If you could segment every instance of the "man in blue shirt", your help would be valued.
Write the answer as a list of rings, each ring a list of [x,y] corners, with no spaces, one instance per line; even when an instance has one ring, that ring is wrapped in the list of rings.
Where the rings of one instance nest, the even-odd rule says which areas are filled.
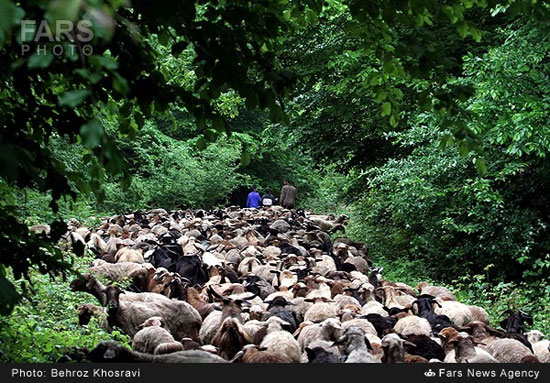
[[[257,208],[260,206],[261,202],[261,197],[257,191],[257,187],[256,186],[252,186],[252,190],[248,195],[246,206],[248,208]]]

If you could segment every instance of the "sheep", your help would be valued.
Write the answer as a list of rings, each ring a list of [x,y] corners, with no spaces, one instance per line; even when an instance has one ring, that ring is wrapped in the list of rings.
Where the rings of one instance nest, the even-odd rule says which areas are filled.
[[[234,356],[235,357],[230,361],[234,363],[236,362],[249,363],[286,363],[287,359],[278,353],[269,351],[266,347],[262,347],[257,345],[249,344],[244,346],[242,350]]]
[[[315,340],[335,341],[341,337],[343,328],[337,319],[330,318],[320,323],[310,325],[303,328],[299,335],[297,339],[301,349],[303,351]]]
[[[364,331],[358,327],[351,327],[346,330],[344,334],[337,342],[341,350],[342,356],[344,363],[376,363],[380,362],[368,351],[372,348],[368,340],[366,339]]]
[[[176,342],[170,332],[164,328],[165,326],[163,318],[159,317],[151,317],[144,322],[139,326],[140,330],[134,335],[132,342],[132,349],[139,352],[153,354],[165,354],[178,351],[182,351],[184,349],[182,343]]]
[[[204,300],[201,295],[196,289],[192,287],[188,287],[186,290],[186,299],[199,313],[204,320],[212,311],[217,310],[221,310],[221,306],[217,303],[209,303]]]
[[[482,308],[478,306],[470,305],[468,306],[472,314],[472,321],[478,321],[483,323],[487,325],[489,325],[490,319],[488,314],[485,309]]]
[[[108,286],[105,290],[106,301],[109,325],[113,326],[116,325],[122,328],[124,332],[132,337],[135,335],[137,327],[147,319],[154,316],[159,316],[163,318],[169,331],[178,339],[188,336],[194,339],[198,339],[202,321],[199,313],[187,302],[171,300],[159,294],[145,293],[125,293],[119,286]],[[151,294],[157,297],[153,300],[140,301],[140,299],[147,299],[147,294]],[[129,299],[120,299],[124,295],[129,295]]]
[[[431,333],[431,328],[430,324],[426,319],[413,315],[409,315],[397,321],[394,327],[394,331],[398,334],[406,336],[411,335],[422,335],[429,336]]]
[[[340,360],[338,356],[326,350],[322,347],[317,347],[309,348],[308,346],[305,350],[309,363],[340,363]]]
[[[295,313],[289,310],[285,309],[285,305],[293,305],[293,303],[288,301],[282,296],[278,296],[269,301],[263,301],[268,304],[267,311],[262,316],[263,321],[267,320],[270,316],[276,316],[289,323],[289,332],[295,332],[298,326],[298,321]]]
[[[404,338],[410,343],[404,343],[405,351],[409,354],[414,355],[418,355],[428,360],[436,359],[442,361],[443,361],[445,357],[445,353],[443,349],[439,343],[435,341],[430,337],[423,335],[411,335]]]
[[[474,319],[472,312],[468,306],[462,303],[453,300],[451,301],[439,301],[441,307],[435,307],[435,313],[439,315],[444,315],[448,317],[454,325],[459,326],[465,326]]]
[[[344,331],[353,326],[361,328],[366,334],[378,335],[376,330],[374,326],[366,319],[358,318],[356,318],[342,323],[342,327]]]
[[[83,326],[88,325],[92,317],[96,317],[99,321],[100,327],[106,330],[110,330],[107,324],[107,316],[106,312],[104,308],[90,303],[85,304],[77,305],[76,309],[79,320],[79,325]]]
[[[210,344],[217,331],[218,328],[221,322],[222,312],[217,310],[213,311],[204,318],[202,325],[199,332],[199,338],[202,344]]]
[[[315,299],[305,300],[314,303],[305,313],[304,318],[305,321],[310,321],[315,323],[319,323],[329,318],[336,318],[338,314],[336,308],[333,304],[326,302],[324,298],[317,298]]]
[[[212,340],[213,345],[219,348],[220,356],[226,359],[231,359],[246,345],[252,343],[252,339],[251,338],[244,329],[242,323],[235,317],[227,317],[222,322]]]
[[[473,336],[474,340],[482,345],[481,347],[483,348],[487,345],[503,336],[505,334],[501,331],[493,328],[483,322],[479,321],[472,321],[466,326],[460,328],[460,330],[468,333]]]
[[[97,277],[101,277],[106,278],[113,282],[119,282],[127,278],[131,278],[135,275],[138,270],[142,270],[145,272],[151,268],[154,270],[153,266],[149,263],[143,263],[141,264],[133,262],[121,262],[113,264],[104,262],[104,263],[89,268],[89,273]]]
[[[474,346],[476,342],[472,336],[461,332],[451,339],[449,340],[448,344],[454,347],[454,357],[457,363],[498,363],[498,360],[483,350]]]
[[[509,316],[500,322],[500,326],[506,329],[504,337],[518,340],[532,351],[532,347],[530,342],[529,342],[524,334],[524,323],[533,324],[533,320],[531,316],[528,315],[521,311],[506,310],[502,315],[509,314]]]
[[[487,347],[487,351],[496,359],[501,363],[520,363],[522,359],[527,356],[533,355],[529,348],[524,345],[520,342],[514,339],[499,339],[490,343]]]
[[[363,305],[360,313],[363,315],[373,314],[377,314],[381,316],[387,316],[388,312],[381,303],[374,301],[370,301]]]
[[[442,286],[433,286],[426,282],[420,282],[416,288],[421,294],[427,294],[439,298],[444,301],[456,301],[454,294],[448,289]]]
[[[396,334],[386,334],[382,339],[382,347],[384,351],[384,355],[382,361],[385,363],[401,363],[405,362],[405,353],[404,344],[408,344],[414,347],[417,347],[414,344],[402,339]]]
[[[541,363],[550,363],[550,341],[546,339],[545,335],[541,332],[537,330],[532,330],[524,334],[526,335],[528,341],[532,344],[533,351],[535,356],[539,359]]]
[[[272,323],[268,326],[266,335],[261,342],[260,346],[265,348],[266,350],[279,355],[285,359],[289,363],[300,363],[301,352],[299,344],[289,332],[282,330],[283,321],[276,317],[271,317]]]
[[[130,350],[119,343],[115,341],[103,341],[87,354],[87,360],[97,363],[105,362],[126,363],[132,362],[151,363],[228,363],[225,359],[208,352],[200,350],[194,350],[180,351],[167,354],[149,354]]]
[[[366,319],[372,324],[376,331],[376,334],[380,337],[382,337],[394,327],[396,320],[389,316],[383,316],[379,314],[375,313],[369,313],[371,314],[364,315],[359,318]]]

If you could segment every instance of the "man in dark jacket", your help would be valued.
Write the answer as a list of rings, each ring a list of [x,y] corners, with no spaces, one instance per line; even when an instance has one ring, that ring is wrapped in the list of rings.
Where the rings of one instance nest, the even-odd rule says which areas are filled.
[[[257,208],[259,207],[261,202],[261,198],[258,192],[257,193],[257,188],[256,186],[252,186],[252,190],[248,195],[246,205],[247,208]]]
[[[288,179],[284,179],[284,184],[281,190],[280,203],[284,208],[289,209],[293,209],[296,201],[297,193],[297,188],[292,185]]]

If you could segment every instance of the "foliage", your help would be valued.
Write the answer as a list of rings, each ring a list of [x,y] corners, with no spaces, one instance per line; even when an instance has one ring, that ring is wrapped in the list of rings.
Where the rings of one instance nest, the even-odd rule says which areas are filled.
[[[110,334],[102,329],[97,319],[93,318],[87,326],[79,326],[76,310],[77,305],[90,302],[90,295],[70,291],[68,283],[60,278],[51,278],[34,271],[32,277],[35,282],[36,288],[33,293],[26,297],[21,304],[16,306],[13,312],[8,316],[0,317],[0,360],[4,362],[56,362],[64,355],[74,352],[76,346],[91,349],[96,346],[99,341],[111,339],[124,343],[128,343],[128,337],[115,328]],[[75,263],[75,267],[91,262],[90,258],[84,258]],[[18,286],[23,281],[17,281]]]

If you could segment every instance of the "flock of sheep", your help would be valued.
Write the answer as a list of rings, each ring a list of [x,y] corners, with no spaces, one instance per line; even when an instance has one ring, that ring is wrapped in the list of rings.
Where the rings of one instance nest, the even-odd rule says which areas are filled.
[[[107,331],[117,326],[132,338],[131,348],[114,341],[102,341],[85,357],[92,362],[163,362],[324,363],[503,362],[550,362],[549,341],[537,330],[525,331],[525,324],[532,325],[532,319],[520,310],[504,312],[499,330],[490,326],[488,313],[482,308],[459,303],[448,289],[423,282],[414,288],[405,284],[384,279],[381,268],[372,267],[366,244],[333,237],[335,232],[344,231],[348,217],[320,216],[274,206],[267,209],[242,209],[234,207],[210,211],[166,211],[161,209],[107,218],[94,230],[69,222],[68,243],[95,254],[94,263],[71,283],[71,290],[92,294],[98,301],[78,306],[79,323],[86,326],[94,316]]]

